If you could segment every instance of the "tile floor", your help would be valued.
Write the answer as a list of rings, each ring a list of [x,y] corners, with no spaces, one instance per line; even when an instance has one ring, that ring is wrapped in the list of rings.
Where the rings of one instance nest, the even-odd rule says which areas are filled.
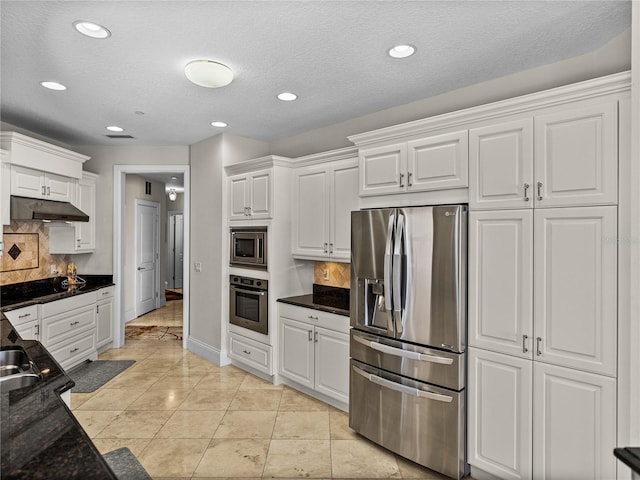
[[[156,326],[182,327],[182,318],[183,300],[173,300],[167,302],[163,307],[150,312],[126,323],[126,326]]]
[[[180,341],[132,340],[120,349],[107,350],[100,359],[135,359],[136,363],[95,392],[72,394],[72,411],[102,453],[125,446],[133,452],[154,479],[259,478],[406,478],[439,479],[443,477],[396,456],[357,435],[349,429],[347,414],[288,387],[273,385],[234,366],[219,367],[183,349]]]

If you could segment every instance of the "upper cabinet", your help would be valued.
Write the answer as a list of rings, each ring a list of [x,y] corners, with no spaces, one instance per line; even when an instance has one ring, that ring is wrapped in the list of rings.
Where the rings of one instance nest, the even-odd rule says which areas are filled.
[[[470,181],[469,200],[471,209],[524,208],[615,204],[617,199],[618,155],[618,111],[617,98],[607,100],[587,100],[576,102],[568,109],[566,105],[542,110],[528,118],[520,118],[499,124],[472,128],[469,132],[469,167]]]
[[[23,167],[11,165],[11,195],[75,203],[76,187],[76,180],[72,178]]]
[[[298,168],[294,173],[293,224],[293,256],[297,258],[346,261],[350,260],[350,224],[351,210],[358,210],[358,160],[354,157],[326,163]]]
[[[8,161],[8,152],[0,148],[0,219],[2,225],[8,225],[10,222],[10,176],[10,167]],[[2,253],[2,239],[0,239],[0,256]]]
[[[463,130],[394,144],[360,149],[359,154],[359,195],[366,196],[405,193],[466,187],[468,183],[468,144],[467,131]]]
[[[229,177],[230,193],[230,209],[229,216],[230,220],[264,219],[268,219],[272,217],[272,177],[270,169],[263,171],[237,175]]]

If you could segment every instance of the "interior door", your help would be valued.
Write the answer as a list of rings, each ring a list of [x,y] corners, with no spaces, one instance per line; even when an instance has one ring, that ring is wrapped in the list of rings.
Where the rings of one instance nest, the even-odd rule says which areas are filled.
[[[168,262],[167,277],[169,287],[178,289],[182,288],[183,276],[183,248],[184,244],[183,240],[184,222],[184,218],[182,212],[171,212],[169,216]]]
[[[159,203],[136,200],[136,316],[142,315],[156,308],[157,288],[156,276],[158,265],[158,243]]]

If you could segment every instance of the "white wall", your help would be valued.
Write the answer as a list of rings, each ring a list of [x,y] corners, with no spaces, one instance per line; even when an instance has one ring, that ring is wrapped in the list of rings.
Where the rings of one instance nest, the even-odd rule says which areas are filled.
[[[135,258],[136,240],[135,236],[136,224],[135,200],[138,199],[158,202],[160,206],[160,258],[159,262],[160,270],[160,292],[164,292],[164,280],[167,275],[167,208],[166,203],[168,198],[164,192],[164,184],[151,180],[151,194],[145,194],[145,185],[146,179],[137,175],[127,174],[125,184],[125,243],[123,284],[125,312],[129,312],[135,308],[135,285],[136,269]]]
[[[556,87],[631,69],[631,29],[627,30],[596,51],[580,56],[473,85],[407,104],[394,107],[275,141],[271,143],[271,154],[294,157],[350,146],[347,136],[429,117]],[[465,68],[461,65],[459,74],[464,75]]]

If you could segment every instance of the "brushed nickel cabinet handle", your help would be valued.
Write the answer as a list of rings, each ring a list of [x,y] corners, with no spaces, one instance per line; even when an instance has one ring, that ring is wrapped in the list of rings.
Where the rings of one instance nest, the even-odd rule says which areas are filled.
[[[78,351],[80,349],[77,347],[70,350],[71,355],[72,354]]]
[[[542,187],[543,186],[542,182],[537,182],[537,200],[542,200],[543,198],[541,193]]]
[[[526,335],[522,335],[522,349],[523,353],[527,353],[528,351],[527,347],[526,346],[526,342],[528,338],[528,336]]]
[[[315,343],[319,342],[318,341],[318,332],[316,332],[318,331],[314,332],[314,335]]]
[[[405,173],[400,173],[399,176],[399,185],[400,187],[404,187],[405,185],[403,184],[404,174]]]
[[[526,183],[524,183],[524,201],[529,201],[530,199],[528,195],[528,189],[530,188],[530,184]]]
[[[308,341],[312,341],[312,335],[313,333],[310,329],[308,332]]]
[[[413,184],[412,183],[412,176],[413,176],[412,172],[408,172],[408,185],[410,188]]]
[[[542,337],[537,337],[536,342],[536,354],[537,356],[541,356],[542,355],[541,348]]]

